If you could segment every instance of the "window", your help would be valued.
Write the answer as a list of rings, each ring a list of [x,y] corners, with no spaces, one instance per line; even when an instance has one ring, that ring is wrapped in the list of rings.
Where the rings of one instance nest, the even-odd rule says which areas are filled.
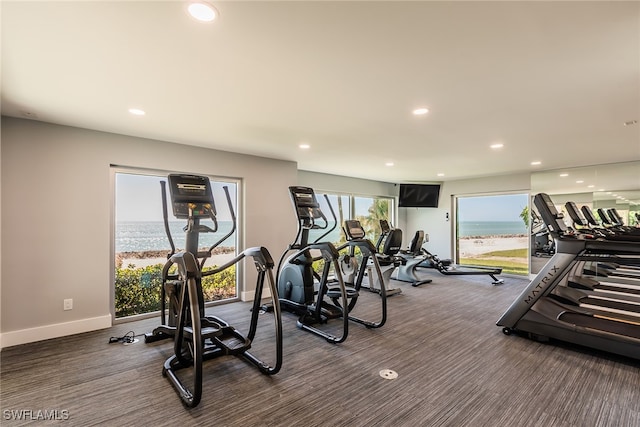
[[[456,258],[458,263],[462,265],[475,265],[493,267],[501,267],[504,273],[528,275],[529,223],[529,198],[527,194],[505,194],[503,195],[456,197]]]
[[[337,245],[344,243],[346,239],[342,230],[342,226],[347,219],[355,219],[360,221],[366,233],[366,237],[374,243],[380,234],[380,230],[379,219],[385,219],[393,223],[393,198],[330,194],[326,193],[317,192],[316,195],[321,208],[330,221],[332,221],[331,214],[324,195],[327,194],[332,207],[337,217],[338,225],[334,231],[323,240],[332,242]],[[322,234],[314,230],[314,232],[309,234],[312,241]]]
[[[375,242],[381,232],[380,225],[380,220],[384,219],[392,223],[392,215],[393,199],[389,198],[354,197],[355,215],[355,219],[359,220],[365,230],[367,238],[373,242]]]
[[[115,262],[114,287],[114,310],[116,319],[129,316],[157,312],[160,308],[161,271],[171,249],[164,227],[160,181],[166,181],[166,174],[115,170],[114,258]],[[232,223],[223,186],[228,188],[233,208],[237,216],[238,182],[232,180],[211,178],[212,188],[217,210],[218,230],[214,233],[202,233],[199,237],[200,248],[206,250],[231,230]],[[203,280],[203,291],[207,302],[235,299],[237,295],[237,282],[234,266],[219,275],[209,277]],[[220,265],[233,258],[237,252],[237,230],[213,251],[213,255],[205,264],[205,269]],[[183,229],[187,220],[177,220],[173,216],[167,188],[167,201],[170,231],[177,251],[185,247],[185,235]],[[209,226],[208,220],[202,223]]]

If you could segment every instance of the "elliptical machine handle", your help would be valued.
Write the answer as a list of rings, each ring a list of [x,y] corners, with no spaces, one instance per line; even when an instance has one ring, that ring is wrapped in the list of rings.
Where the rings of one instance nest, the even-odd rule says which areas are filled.
[[[169,241],[171,247],[171,251],[166,258],[169,258],[175,254],[176,250],[172,237],[170,230],[168,219],[168,212],[166,190],[166,181],[162,180],[160,182],[161,187],[162,203],[162,208],[164,225],[165,231]]]
[[[209,209],[208,210],[209,214],[209,218],[211,219],[214,224],[214,225],[213,229],[209,228],[209,231],[212,232],[217,232],[218,228],[218,224],[215,210],[212,205],[211,205]]]
[[[228,188],[227,186],[224,186],[223,189],[225,193],[230,214],[232,221],[232,227],[230,231],[224,236],[212,245],[208,250],[209,254],[211,254],[214,248],[221,244],[223,242],[229,237],[236,231],[236,223],[237,221]],[[215,215],[211,210],[209,214],[213,216],[215,222]],[[217,229],[217,221],[216,223],[216,231]]]
[[[314,243],[316,243],[320,242],[328,235],[335,230],[338,224],[337,217],[333,208],[329,200],[328,194],[324,194],[324,197],[326,201],[333,218],[334,223],[333,227],[326,232],[315,240]],[[319,211],[323,219],[328,226],[328,221],[326,217],[323,213],[322,211]]]

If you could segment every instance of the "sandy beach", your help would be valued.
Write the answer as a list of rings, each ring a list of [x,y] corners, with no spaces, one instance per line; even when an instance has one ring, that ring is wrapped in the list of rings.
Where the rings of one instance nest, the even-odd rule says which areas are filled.
[[[159,251],[152,251],[148,252],[143,252],[125,253],[117,254],[116,264],[121,261],[121,268],[126,268],[129,266],[133,266],[133,268],[143,268],[151,265],[160,264],[164,264],[167,260],[166,253]],[[225,253],[215,253],[209,258],[205,264],[207,266],[222,265],[232,259],[236,255],[232,252],[227,252]]]
[[[479,237],[463,238],[459,239],[460,258],[473,258],[485,253],[496,251],[527,248],[529,247],[529,238],[525,236],[499,236],[494,237]]]
[[[485,253],[496,251],[527,248],[529,244],[529,239],[525,236],[511,236],[499,237],[480,237],[462,238],[459,240],[460,252],[460,258],[471,258],[476,257]],[[125,267],[132,265],[136,268],[142,268],[151,265],[160,264],[164,264],[167,260],[165,252],[158,251],[156,252],[147,252],[125,253],[119,254],[119,258],[122,262],[121,266]],[[226,253],[217,253],[207,260],[206,266],[221,265],[232,259],[234,255],[231,251]]]

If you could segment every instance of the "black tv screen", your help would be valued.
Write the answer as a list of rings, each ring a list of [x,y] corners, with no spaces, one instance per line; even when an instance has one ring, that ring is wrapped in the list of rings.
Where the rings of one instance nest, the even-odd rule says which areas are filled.
[[[399,199],[399,207],[429,207],[434,208],[438,207],[439,196],[440,188],[440,184],[400,184]]]

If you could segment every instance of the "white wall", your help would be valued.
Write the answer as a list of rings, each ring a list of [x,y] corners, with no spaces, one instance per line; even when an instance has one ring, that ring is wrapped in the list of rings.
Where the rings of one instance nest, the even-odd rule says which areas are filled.
[[[530,186],[530,173],[522,173],[513,175],[488,177],[444,182],[441,188],[438,208],[399,208],[406,216],[406,235],[411,238],[415,230],[422,229],[429,237],[429,242],[423,246],[432,253],[442,259],[453,258],[453,245],[455,228],[454,205],[454,196],[511,192],[517,192],[528,193]]]
[[[110,179],[110,165],[128,166],[182,172],[198,173],[242,178],[244,183],[244,247],[266,246],[276,259],[288,243],[286,237],[295,232],[295,222],[286,188],[297,183],[297,163],[262,158],[26,120],[2,117],[1,161],[2,233],[0,347],[98,329],[111,326],[112,264],[111,206],[112,194]],[[245,283],[240,285],[242,294],[249,298],[254,287],[255,273],[252,263],[247,263]],[[73,298],[73,310],[63,311],[64,298]]]
[[[397,197],[398,192],[395,184],[383,182],[340,176],[300,170],[298,173],[298,185],[310,187],[317,191],[323,191],[341,193],[346,192],[366,196],[376,196]]]

